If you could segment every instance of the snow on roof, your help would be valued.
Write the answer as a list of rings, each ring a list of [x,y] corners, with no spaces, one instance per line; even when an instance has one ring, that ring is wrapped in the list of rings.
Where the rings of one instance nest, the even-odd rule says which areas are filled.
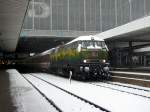
[[[80,40],[86,40],[84,41],[93,39],[95,40],[98,41],[103,41],[105,40],[101,38],[96,36],[90,35],[88,36],[80,36],[73,40],[67,43],[66,45]]]

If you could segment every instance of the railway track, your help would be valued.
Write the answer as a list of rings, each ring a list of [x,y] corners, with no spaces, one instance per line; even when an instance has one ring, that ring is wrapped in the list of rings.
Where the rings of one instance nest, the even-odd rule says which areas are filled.
[[[141,73],[133,72],[119,71],[111,71],[112,76],[112,80],[113,82],[117,82],[129,84],[141,86],[146,87],[150,87],[150,74],[146,73]]]
[[[43,79],[38,77],[31,74],[30,73],[28,78],[28,76],[26,77],[25,75],[21,75],[38,91],[43,97],[45,97],[46,100],[57,109],[55,110],[58,110],[58,112],[63,112],[63,109],[59,109],[61,108],[53,102],[55,101],[52,101],[41,89],[40,91],[39,85],[34,84],[30,79],[32,78],[36,80],[38,80],[46,84],[47,84],[52,87],[62,92],[63,92],[63,93],[68,95],[68,97],[66,100],[68,100],[68,98],[79,100],[78,101],[78,102],[83,103],[85,104],[83,105],[90,106],[87,108],[92,108],[92,112],[95,112],[93,111],[98,109],[99,111],[100,112],[110,112],[110,111],[98,105],[94,104],[94,103],[83,98],[77,95],[75,95],[75,94],[63,89],[63,88],[58,87],[58,86],[51,83]],[[77,108],[79,107],[74,107]],[[96,112],[98,112],[97,110]],[[63,99],[63,96],[62,97]]]
[[[101,82],[101,83],[89,83],[89,84],[95,85],[95,86],[99,86],[99,87],[107,88],[112,90],[119,91],[119,92],[124,92],[124,93],[132,94],[132,95],[140,96],[141,97],[147,98],[150,99],[150,95],[149,94],[150,94],[150,90],[147,89],[141,89],[141,88],[131,87],[131,86],[126,86],[127,85],[115,84],[110,82]],[[147,92],[147,95],[141,94],[138,93],[139,91],[144,91],[144,92]],[[118,89],[117,87],[114,86],[124,87],[122,88],[122,89]],[[126,89],[123,89],[123,88],[132,89],[132,90],[126,90]],[[135,92],[133,90],[138,90],[138,92]],[[131,91],[132,91],[132,92]]]
[[[150,92],[150,89],[144,89],[136,87],[124,85],[111,82],[103,82],[107,84],[119,86],[129,88],[137,90],[142,90],[143,91]]]
[[[118,91],[130,94],[142,97],[150,99],[150,95],[146,95],[140,94],[137,92],[133,92],[132,90],[132,92],[124,90],[125,89],[118,89],[117,87],[117,89],[114,87],[110,87],[106,85],[103,85],[94,83],[90,83],[90,84],[103,87],[105,88],[109,88],[109,89]],[[150,90],[148,89],[144,89],[131,86],[123,85],[115,83],[109,82],[100,82],[106,84],[113,86],[112,85],[126,88],[134,90],[143,91],[148,93],[149,94],[150,94]],[[43,80],[43,79],[33,75],[31,75],[38,78],[42,80]],[[50,82],[45,81],[48,83]]]

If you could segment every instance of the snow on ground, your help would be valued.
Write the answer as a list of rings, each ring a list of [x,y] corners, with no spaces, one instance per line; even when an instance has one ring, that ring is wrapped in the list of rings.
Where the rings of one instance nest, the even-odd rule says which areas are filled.
[[[10,86],[10,90],[13,101],[14,106],[17,108],[17,112],[57,112],[57,110],[45,100],[45,98],[40,95],[24,78],[14,69],[9,69],[5,71],[9,74]]]
[[[63,112],[103,112],[97,108],[93,107],[95,106],[89,105],[90,104],[83,102],[85,101],[82,101],[75,97],[61,90],[60,90],[57,88],[45,82],[30,75],[25,75],[26,78],[30,81],[44,94],[56,104],[58,108],[59,107]]]
[[[70,85],[69,80],[61,77],[59,77],[44,73],[40,73],[36,74],[33,75],[37,76],[43,78],[43,79],[48,81],[52,83],[57,85],[58,86],[84,98],[92,102],[113,112],[150,112],[150,99],[141,97],[142,96],[138,96],[113,90],[107,88],[99,87],[82,82],[72,80],[71,84]]]

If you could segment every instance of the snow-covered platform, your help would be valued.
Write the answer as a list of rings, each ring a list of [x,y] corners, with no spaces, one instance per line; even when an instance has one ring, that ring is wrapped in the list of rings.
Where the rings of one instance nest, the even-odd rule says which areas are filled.
[[[38,93],[37,90],[32,87],[31,84],[29,84],[17,70],[13,69],[9,69],[5,70],[0,70],[0,112],[57,112],[55,108],[49,104],[47,100]]]

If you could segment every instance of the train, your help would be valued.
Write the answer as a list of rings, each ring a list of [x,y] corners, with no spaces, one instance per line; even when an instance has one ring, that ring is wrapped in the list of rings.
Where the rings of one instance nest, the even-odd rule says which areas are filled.
[[[38,70],[50,73],[56,74],[62,76],[68,77],[71,75],[72,78],[79,80],[98,79],[102,79],[106,80],[110,79],[111,76],[109,70],[108,53],[108,49],[103,39],[101,39],[98,37],[91,35],[87,36],[82,36],[78,37],[71,41],[65,44],[62,44],[56,47],[41,53],[17,62],[16,64],[20,66],[24,66],[25,68],[29,68],[32,70]]]

